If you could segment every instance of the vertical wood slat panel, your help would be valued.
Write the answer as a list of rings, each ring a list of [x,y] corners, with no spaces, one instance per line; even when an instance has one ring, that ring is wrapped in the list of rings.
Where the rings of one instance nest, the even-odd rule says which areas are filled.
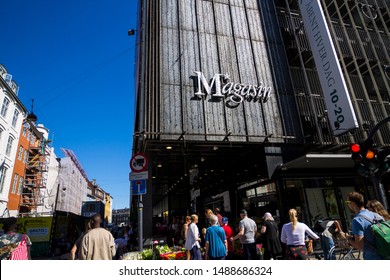
[[[230,11],[231,7],[229,5],[215,4],[216,15],[224,15],[224,17],[215,17],[216,22],[217,34],[222,34],[225,36],[218,36],[219,52],[219,61],[221,74],[229,74],[231,82],[240,82],[239,76],[238,61],[236,53],[236,47],[235,40],[233,37],[233,32],[234,28],[233,23],[236,18],[232,17]],[[246,135],[245,126],[245,120],[242,107],[236,108],[231,108],[225,107],[226,127],[226,135],[229,131],[232,136],[228,137],[230,141],[245,141],[245,136],[234,136],[237,135]],[[224,99],[220,105],[225,106],[226,99]]]
[[[179,0],[179,22],[180,26],[179,26],[181,30],[184,30],[196,32],[198,27],[197,25],[196,16],[195,1],[191,0]],[[178,26],[175,27],[178,28]]]
[[[218,51],[217,47],[218,43],[215,28],[213,9],[213,3],[204,1],[200,3],[198,9],[199,13],[198,20],[200,36],[200,48],[201,52],[200,55],[201,59],[202,71],[206,77],[213,77],[216,73],[220,73],[219,64],[217,59],[218,55]],[[206,127],[207,140],[216,141],[222,141],[226,132],[224,117],[223,99],[214,103],[210,96],[205,96],[204,103],[204,108]],[[213,136],[216,134],[221,136]]]
[[[180,58],[179,47],[178,49],[179,44],[174,45],[172,42],[179,42],[179,37],[178,30],[163,28],[161,30],[161,39],[162,45],[169,44],[173,45],[169,48],[161,48],[160,52],[161,54],[161,61],[160,59],[161,67],[161,83],[170,83],[180,85],[180,65],[178,62],[179,56]]]
[[[168,28],[177,29],[178,16],[178,12],[175,12],[178,8],[176,4],[176,0],[161,0],[160,10],[161,26],[164,27]]]
[[[165,0],[161,2],[161,45],[164,46],[170,45],[170,48],[163,48],[160,50],[161,56],[160,63],[161,73],[163,73],[160,78],[161,82],[160,93],[160,97],[161,109],[160,113],[161,125],[161,130],[162,134],[179,134],[182,132],[181,109],[180,67],[178,60],[180,58],[179,39],[179,32],[177,28],[178,16],[177,18],[178,12],[171,12],[177,10],[176,1],[174,0]],[[175,139],[175,136],[166,136],[162,139]]]
[[[181,6],[181,21],[182,25],[179,27],[184,30],[181,33],[181,48],[182,52],[181,59],[183,86],[182,90],[183,106],[183,129],[188,135],[192,135],[191,140],[205,140],[204,133],[205,135],[205,117],[203,105],[203,101],[194,95],[194,87],[195,75],[194,71],[200,71],[201,66],[199,56],[199,41],[197,21],[197,8],[199,1],[185,0]]]
[[[229,6],[224,4],[220,4],[216,3],[215,6],[216,29],[216,34],[219,36],[232,36],[232,28],[230,14],[229,10]]]
[[[242,3],[234,3],[238,5],[236,6],[232,5],[230,8],[231,16],[231,21],[233,32],[233,43],[235,47],[235,62],[237,65],[237,74],[236,72],[237,79],[231,81],[238,83],[243,82],[243,79],[246,75],[242,72],[246,69],[250,67],[253,69],[253,61],[244,61],[244,59],[248,59],[248,57],[243,57],[242,53],[248,45],[245,48],[245,39],[249,37],[248,27],[247,27],[245,11],[243,7]],[[234,135],[239,135],[244,136],[249,133],[246,130],[246,122],[244,110],[244,106],[245,105],[241,104],[235,108],[226,109],[232,114],[233,118],[238,117],[237,119],[233,119],[233,123],[228,117],[228,128],[232,133]],[[231,140],[236,141],[243,141],[247,138],[243,137],[230,137]]]
[[[178,136],[169,135],[165,135],[164,132],[168,132],[171,134],[176,134],[180,135],[182,131],[181,114],[181,107],[177,105],[180,104],[181,90],[180,85],[165,84],[161,84],[161,96],[160,101],[162,104],[161,116],[162,124],[162,139],[167,140],[177,140]]]
[[[183,114],[184,112],[183,121],[183,129],[188,134],[200,134],[200,136],[194,136],[193,140],[203,140],[205,139],[203,135],[205,131],[204,122],[204,113],[202,101],[194,96],[194,87],[195,75],[194,71],[200,71],[199,50],[199,44],[198,42],[199,38],[196,32],[190,31],[184,31],[181,33],[182,53],[182,65],[183,89]]]

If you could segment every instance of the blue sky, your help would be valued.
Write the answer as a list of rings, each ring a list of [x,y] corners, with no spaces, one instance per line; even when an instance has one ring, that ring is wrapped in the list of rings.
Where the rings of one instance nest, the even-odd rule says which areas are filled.
[[[14,81],[20,86],[19,97],[27,109],[31,110],[31,99],[34,98],[34,112],[38,117],[38,122],[49,129],[57,157],[64,157],[60,148],[66,148],[73,151],[90,179],[96,179],[99,185],[114,197],[113,209],[129,207],[129,161],[131,157],[132,137],[134,126],[134,72],[135,36],[127,36],[128,29],[136,29],[137,11],[137,0],[70,0],[64,1],[34,0],[3,0],[1,4],[1,17],[2,29],[0,37],[0,61],[13,76]]]

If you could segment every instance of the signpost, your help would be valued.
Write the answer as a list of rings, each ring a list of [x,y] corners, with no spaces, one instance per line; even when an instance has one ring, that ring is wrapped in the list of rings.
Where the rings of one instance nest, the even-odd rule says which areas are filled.
[[[131,158],[130,163],[130,167],[133,172],[129,174],[131,186],[131,195],[138,195],[138,237],[139,251],[141,252],[143,249],[143,208],[142,195],[146,193],[146,181],[148,178],[148,170],[147,172],[148,164],[148,160],[146,156],[142,152],[138,152]]]

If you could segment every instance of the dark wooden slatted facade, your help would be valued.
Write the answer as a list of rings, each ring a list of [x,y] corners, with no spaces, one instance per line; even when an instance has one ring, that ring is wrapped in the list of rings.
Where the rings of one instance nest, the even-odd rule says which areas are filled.
[[[349,143],[363,141],[373,127],[390,114],[390,0],[321,0],[322,5],[358,122],[359,128],[338,137],[334,136],[327,117],[324,97],[308,39],[303,25],[297,0],[139,0],[137,99],[134,150],[147,153],[150,158],[151,177],[157,176],[150,183],[151,215],[186,206],[190,189],[198,188],[209,197],[227,190],[236,190],[240,184],[260,178],[270,179],[272,172],[271,164],[276,166],[306,153],[347,154]],[[227,107],[224,100],[212,100],[209,95],[200,98],[195,95],[197,79],[194,71],[201,71],[209,81],[216,73],[229,74],[231,82],[255,85],[264,84],[272,87],[272,95],[266,103],[243,102],[236,108]],[[379,145],[390,145],[390,130],[387,124],[375,136],[375,142]],[[196,169],[199,178],[208,174],[207,180],[193,182],[188,173]],[[308,176],[311,171],[299,170],[301,177]],[[165,150],[165,146],[174,146],[172,151]],[[353,176],[350,170],[346,170],[347,176]],[[216,176],[210,178],[210,169]],[[163,168],[155,167],[162,162]]]
[[[140,85],[143,90],[139,99],[144,98],[144,116],[137,116],[142,123],[138,130],[144,130],[149,139],[177,140],[184,132],[188,141],[223,141],[224,137],[229,134],[229,140],[235,142],[263,142],[265,138],[270,135],[273,142],[283,142],[287,139],[294,139],[300,136],[300,130],[296,115],[296,110],[290,81],[278,73],[286,72],[285,58],[283,54],[283,46],[279,34],[265,34],[263,26],[268,24],[260,13],[257,1],[222,1],[165,0],[163,1],[144,1],[147,20],[142,22],[146,28],[142,43],[145,47],[144,82]],[[210,103],[209,96],[199,100],[195,95],[194,79],[196,75],[193,71],[201,71],[207,79],[211,78],[217,73],[228,73],[234,83],[257,85],[262,84],[272,86],[272,95],[266,103],[244,102],[236,108],[229,108],[224,105],[224,100]]]

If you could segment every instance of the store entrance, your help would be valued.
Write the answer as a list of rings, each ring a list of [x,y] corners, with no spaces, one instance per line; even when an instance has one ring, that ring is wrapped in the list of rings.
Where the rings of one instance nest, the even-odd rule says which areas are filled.
[[[284,180],[284,193],[283,197],[285,209],[295,208],[299,215],[299,220],[305,223],[309,226],[313,228],[316,221],[325,218],[339,220],[343,227],[344,231],[350,230],[352,217],[351,213],[345,204],[348,194],[353,191],[358,191],[363,193],[365,189],[364,185],[364,181],[357,178],[316,178],[294,179],[288,179]],[[283,213],[287,219],[287,213]]]

